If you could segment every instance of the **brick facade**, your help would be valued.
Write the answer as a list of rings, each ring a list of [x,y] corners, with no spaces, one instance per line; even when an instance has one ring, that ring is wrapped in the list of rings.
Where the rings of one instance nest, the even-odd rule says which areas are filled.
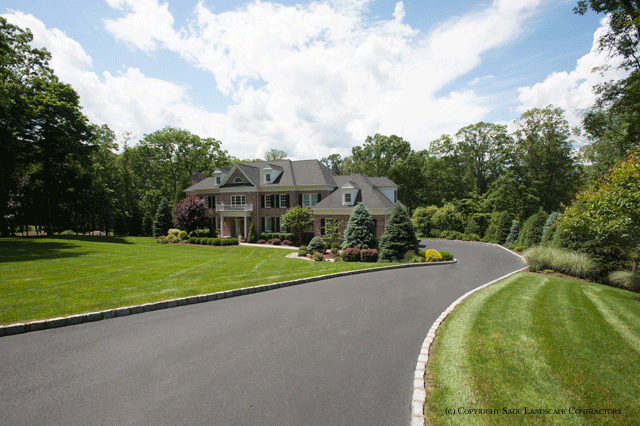
[[[338,222],[342,221],[339,226],[338,230],[341,236],[346,229],[350,215],[350,211],[349,214],[343,215],[326,215],[320,214],[314,215],[314,235],[319,236],[323,236],[322,231],[322,221],[327,219],[331,219],[338,220]],[[371,216],[376,226],[376,237],[379,241],[384,232],[387,217],[384,215],[373,215]]]

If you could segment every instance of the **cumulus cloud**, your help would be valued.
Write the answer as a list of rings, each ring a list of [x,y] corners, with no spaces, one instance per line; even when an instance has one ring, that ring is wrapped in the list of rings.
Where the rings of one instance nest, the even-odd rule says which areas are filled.
[[[406,12],[401,1],[396,4],[392,16],[375,20],[366,17],[371,0],[321,0],[302,5],[286,6],[271,2],[254,1],[231,11],[215,13],[201,1],[193,10],[193,18],[185,27],[177,28],[167,4],[154,0],[106,0],[110,6],[122,12],[122,18],[104,20],[105,28],[119,41],[133,49],[156,54],[165,49],[177,53],[188,65],[210,72],[219,90],[231,100],[226,114],[211,114],[190,104],[185,86],[146,77],[134,67],[115,76],[105,72],[100,76],[91,71],[91,60],[77,43],[65,36],[56,41],[49,40],[57,30],[39,29],[42,44],[53,50],[52,42],[68,47],[70,56],[78,56],[73,65],[60,63],[56,71],[79,91],[89,116],[113,126],[131,126],[140,133],[148,133],[168,124],[186,128],[200,135],[217,137],[231,153],[244,158],[257,156],[273,147],[283,149],[295,158],[318,158],[337,152],[346,155],[352,146],[362,144],[367,136],[376,133],[401,135],[417,149],[427,148],[429,142],[444,133],[451,133],[468,124],[482,120],[488,111],[483,99],[471,89],[439,94],[442,88],[479,65],[484,52],[511,42],[521,34],[524,22],[539,7],[540,0],[496,0],[485,8],[442,23],[425,34],[404,23]]]
[[[608,17],[601,20],[601,25],[594,34],[593,44],[590,52],[578,59],[574,70],[570,72],[555,72],[549,75],[544,81],[531,86],[518,88],[520,105],[516,110],[521,113],[532,108],[543,108],[551,104],[555,107],[562,107],[565,111],[565,115],[571,127],[580,126],[583,112],[594,104],[597,98],[593,90],[594,85],[611,80],[618,80],[629,75],[624,71],[615,69],[617,62],[608,57],[607,52],[598,52],[597,42],[606,32],[608,28]],[[593,72],[594,68],[602,66],[606,64],[612,65],[612,68],[604,72]]]

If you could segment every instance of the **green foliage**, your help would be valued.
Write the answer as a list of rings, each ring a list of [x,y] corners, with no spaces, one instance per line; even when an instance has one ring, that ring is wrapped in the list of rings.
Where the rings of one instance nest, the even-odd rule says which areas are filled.
[[[640,290],[640,273],[638,272],[634,273],[630,271],[616,271],[609,274],[609,281],[617,286],[627,288],[636,291]]]
[[[331,252],[333,253],[337,253],[340,249],[340,243],[338,242],[335,242],[331,243]]]
[[[601,181],[595,183],[577,195],[572,205],[568,207],[559,222],[563,231],[567,233],[566,239],[573,242],[590,242],[593,248],[598,247],[607,251],[622,250],[624,258],[634,258],[633,270],[637,270],[638,261],[640,254],[640,198],[640,151],[636,151],[629,154],[628,158],[612,169],[610,174]],[[611,259],[607,259],[604,268],[605,272],[624,268],[616,267],[610,263]]]
[[[249,230],[247,237],[247,242],[250,243],[256,243],[258,239],[258,237],[256,229],[254,224],[252,223]]]
[[[433,249],[427,249],[425,253],[425,261],[428,262],[438,262],[443,261],[443,256],[437,251]]]
[[[221,245],[224,246],[229,246],[238,245],[239,243],[238,239],[236,238],[230,238],[226,239],[222,239],[221,241]]]
[[[302,240],[302,234],[304,229],[313,225],[313,216],[310,209],[300,206],[295,206],[282,216],[281,221],[281,226],[296,234],[297,241],[300,243]]]
[[[173,240],[177,239],[177,236],[175,234],[171,234],[171,233],[166,236],[166,239],[170,242],[175,241]]]
[[[496,243],[500,245],[504,245],[510,232],[512,224],[512,220],[511,216],[508,211],[503,211],[500,215],[498,221],[496,229],[495,238]]]
[[[171,234],[177,237],[180,232],[180,230],[176,228],[170,228],[167,232],[167,234]]]
[[[534,272],[546,269],[562,272],[575,277],[587,278],[592,276],[597,270],[597,263],[586,254],[572,251],[549,247],[538,246],[526,250],[523,254],[530,270]]]
[[[324,253],[326,249],[326,245],[324,241],[321,237],[317,236],[315,236],[310,242],[307,247],[310,252],[317,252]]]
[[[169,240],[167,240],[167,237],[163,235],[164,236],[160,236],[156,239],[156,243],[164,244],[169,243]]]
[[[324,256],[323,253],[319,252],[314,252],[313,255],[313,260],[316,261],[322,261],[324,260]]]
[[[188,235],[186,231],[180,231],[177,236],[182,240],[187,239],[188,237]]]
[[[370,248],[377,248],[378,244],[376,236],[376,227],[366,207],[362,203],[358,203],[353,209],[352,211],[344,233],[344,239],[341,247],[344,249],[351,248],[365,249]]]
[[[518,220],[514,220],[509,231],[509,233],[505,242],[505,245],[511,245],[515,244],[518,238],[520,231],[520,223]]]
[[[287,157],[287,153],[285,151],[273,148],[271,148],[266,152],[265,156],[265,160],[268,161],[275,161],[284,159]]]
[[[163,198],[156,212],[153,224],[153,235],[156,237],[163,235],[166,235],[173,225],[173,217],[167,199]]]
[[[385,230],[380,241],[380,260],[387,261],[404,258],[405,253],[409,250],[418,251],[418,241],[415,234],[415,230],[411,221],[405,209],[397,202],[393,207],[390,218],[386,222]]]
[[[520,253],[524,251],[525,247],[523,246],[515,246],[513,250]]]
[[[343,261],[348,262],[360,262],[361,260],[361,250],[357,248],[348,248],[344,250],[343,250],[341,254],[341,257]]]
[[[442,257],[443,261],[450,261],[454,260],[454,255],[447,251],[439,251],[439,253]]]
[[[437,229],[444,230],[450,230],[462,232],[464,228],[464,223],[462,215],[456,209],[455,205],[452,203],[447,203],[435,212],[432,219],[432,226]]]
[[[548,216],[541,208],[536,214],[527,219],[518,239],[516,244],[525,246],[527,248],[540,244],[544,225]]]
[[[308,251],[307,246],[300,246],[298,249],[297,253],[298,257],[305,257],[308,253]]]
[[[71,236],[75,235],[75,232],[71,230],[66,230],[62,232],[59,234],[62,236]]]
[[[466,234],[481,234],[481,229],[476,219],[473,215],[470,215],[467,220],[465,225],[464,232]]]
[[[431,234],[433,215],[438,211],[438,207],[434,205],[426,207],[419,207],[414,210],[412,217],[412,222],[415,228],[418,235],[424,236],[428,236]]]
[[[543,228],[542,241],[551,241],[553,237],[553,231],[550,236],[547,236],[548,232],[549,234],[549,229],[554,225],[561,216],[562,214],[559,212],[552,212],[548,217]],[[554,230],[555,232],[555,227]]]

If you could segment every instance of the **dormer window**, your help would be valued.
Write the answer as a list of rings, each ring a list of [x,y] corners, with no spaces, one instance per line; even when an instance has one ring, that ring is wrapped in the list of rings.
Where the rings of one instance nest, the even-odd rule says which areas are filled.
[[[359,188],[355,183],[351,182],[347,182],[341,187],[342,191],[342,206],[351,206],[355,204],[356,197],[358,193]]]
[[[271,175],[270,173],[266,173],[265,176],[265,182],[270,183],[271,181]]]
[[[216,182],[216,185],[220,185],[221,183],[221,176],[216,176],[215,178]]]
[[[351,199],[351,193],[345,193],[344,196],[344,202],[347,204],[351,204],[352,200]]]

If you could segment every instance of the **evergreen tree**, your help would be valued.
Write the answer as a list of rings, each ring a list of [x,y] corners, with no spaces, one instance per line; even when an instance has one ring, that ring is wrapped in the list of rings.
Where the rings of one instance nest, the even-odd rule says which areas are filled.
[[[521,245],[527,248],[540,244],[542,238],[543,228],[548,216],[540,207],[540,210],[526,221],[521,233],[521,235],[518,240],[518,245]]]
[[[505,242],[505,245],[513,245],[517,241],[520,231],[520,223],[518,220],[514,220],[512,223],[509,233]]]
[[[397,202],[392,211],[391,215],[386,224],[384,233],[381,238],[380,245],[380,260],[387,261],[403,259],[407,251],[411,250],[418,251],[418,241],[416,237],[414,227],[405,209]]]
[[[496,244],[504,245],[506,241],[510,231],[512,223],[511,215],[507,211],[503,211],[500,215],[497,226],[496,235]]]
[[[169,229],[173,228],[173,218],[172,213],[166,198],[163,198],[157,210],[153,224],[153,233],[154,237],[165,236],[167,235]]]
[[[376,227],[367,209],[362,203],[358,203],[352,211],[344,233],[344,240],[341,248],[345,249],[349,248],[368,249],[372,248],[377,250],[378,244],[376,234]]]
[[[255,225],[252,223],[249,230],[247,237],[247,242],[250,243],[255,243],[258,241],[258,237],[257,232],[255,228]]]

